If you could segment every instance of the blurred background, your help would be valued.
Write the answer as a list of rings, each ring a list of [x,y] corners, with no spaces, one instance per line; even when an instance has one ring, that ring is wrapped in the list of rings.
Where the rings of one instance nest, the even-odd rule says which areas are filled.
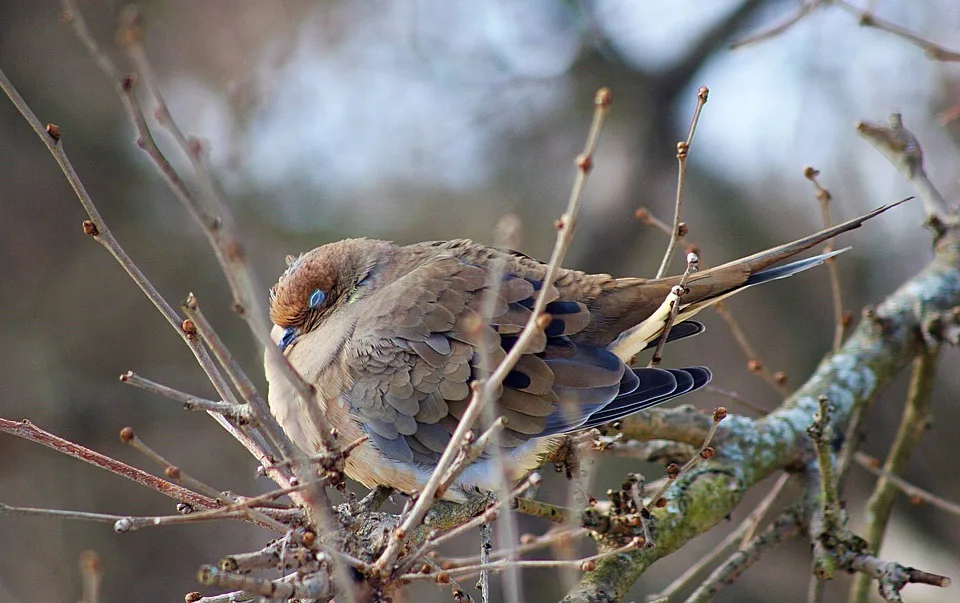
[[[352,235],[402,242],[462,237],[491,242],[495,223],[509,211],[521,217],[523,252],[545,258],[574,176],[573,159],[583,146],[597,87],[608,86],[614,98],[567,266],[624,275],[654,275],[667,237],[634,217],[640,206],[669,222],[676,185],[675,142],[685,137],[699,85],[711,89],[690,156],[684,218],[705,262],[714,265],[821,228],[820,210],[802,168],[814,165],[833,196],[836,221],[913,194],[910,186],[852,128],[857,119],[881,121],[895,109],[924,144],[928,173],[950,201],[958,198],[958,120],[948,121],[960,101],[960,66],[928,60],[922,50],[886,33],[858,27],[857,18],[835,6],[818,9],[780,36],[733,51],[730,44],[784,21],[801,3],[782,0],[571,0],[246,2],[146,1],[147,47],[175,118],[186,132],[203,140],[232,203],[252,262],[265,290],[283,269],[283,256]],[[110,257],[80,231],[84,213],[53,160],[6,98],[0,103],[0,417],[26,418],[64,437],[150,470],[157,469],[116,438],[125,424],[186,471],[217,487],[251,495],[271,486],[254,475],[256,462],[207,417],[120,384],[116,376],[128,370],[205,397],[215,395],[187,350]],[[257,350],[243,323],[232,316],[227,288],[203,237],[142,155],[113,88],[60,19],[57,1],[7,0],[0,4],[0,64],[41,118],[61,126],[64,146],[115,235],[168,300],[176,304],[192,290],[251,375],[263,383]],[[80,597],[77,558],[89,548],[102,555],[105,601],[175,601],[196,588],[195,570],[225,554],[260,548],[271,535],[250,526],[228,523],[161,528],[116,536],[110,526],[3,516],[0,523],[0,601],[74,601]],[[37,445],[4,435],[0,440],[0,501],[8,504],[138,515],[174,513],[171,500]],[[786,370],[792,387],[802,382],[831,345],[833,326],[827,271],[820,269],[743,295],[729,304],[771,370]],[[842,238],[855,248],[838,260],[845,306],[854,313],[884,298],[932,257],[920,203],[915,201]],[[952,590],[910,586],[910,601],[960,600],[960,520],[899,497],[882,556],[955,578]],[[946,349],[936,385],[933,422],[910,464],[909,480],[952,500],[960,500],[956,458],[960,353]],[[667,349],[666,364],[705,363],[716,372],[715,384],[773,409],[778,392],[746,370],[744,358],[718,315],[704,313],[709,333]],[[798,539],[774,551],[717,600],[750,602],[805,599],[809,545]],[[960,5],[951,0],[861,2],[860,6],[953,50],[960,49]],[[637,599],[662,587],[736,525],[764,492],[758,487],[731,520],[648,571],[630,595]],[[866,452],[883,457],[900,418],[905,375],[873,403],[866,422]],[[123,2],[84,0],[79,5],[107,52],[126,65],[113,39]],[[528,601],[556,600],[564,592],[554,573],[531,569],[523,574]],[[660,469],[617,458],[602,464],[594,491],[601,494],[630,470],[660,476]],[[855,529],[874,478],[851,468],[845,492]],[[699,392],[681,402],[754,414],[711,393]],[[826,588],[828,601],[845,600],[850,579],[840,575]],[[445,601],[450,593],[430,586],[405,596]],[[551,474],[542,495],[556,498],[566,484]],[[548,526],[521,517],[521,531],[540,533]],[[475,534],[449,552],[474,553]],[[183,166],[169,138],[160,133],[158,142]]]

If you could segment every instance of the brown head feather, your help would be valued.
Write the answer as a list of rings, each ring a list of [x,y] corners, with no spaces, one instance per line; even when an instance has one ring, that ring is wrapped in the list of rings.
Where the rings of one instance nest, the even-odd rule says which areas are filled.
[[[349,294],[370,271],[380,257],[383,250],[389,247],[389,243],[365,239],[348,239],[319,247],[293,260],[276,285],[271,289],[270,304],[270,317],[274,324],[284,328],[304,324],[312,311],[332,307],[345,294]],[[310,295],[318,289],[325,294],[325,301],[316,309],[309,307]]]

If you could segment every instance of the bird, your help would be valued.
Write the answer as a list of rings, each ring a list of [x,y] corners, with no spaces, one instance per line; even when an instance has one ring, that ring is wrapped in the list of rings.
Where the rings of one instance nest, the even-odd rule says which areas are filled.
[[[307,405],[319,404],[326,421],[345,443],[363,440],[345,459],[344,474],[369,488],[384,486],[409,494],[421,492],[451,439],[471,398],[471,382],[486,377],[517,342],[544,284],[547,265],[526,255],[462,239],[402,245],[358,237],[326,244],[294,258],[288,255],[288,267],[270,291],[271,337],[295,370],[315,388],[316,398],[303,399],[267,354],[265,361],[269,408],[289,438],[307,455],[323,451],[323,437]],[[505,477],[514,484],[532,472],[561,444],[564,435],[603,425],[703,387],[713,376],[707,367],[627,367],[630,355],[657,340],[667,324],[658,308],[681,281],[681,276],[654,279],[614,277],[561,268],[546,291],[545,326],[530,342],[495,394],[493,417],[504,417],[505,428],[441,495],[448,500],[463,501],[474,492],[496,491]],[[900,201],[795,241],[687,276],[668,341],[694,336],[705,328],[691,319],[698,311],[747,288],[789,276],[822,263],[846,248],[783,264],[784,260],[862,224]],[[624,354],[622,342],[642,324],[644,335]]]

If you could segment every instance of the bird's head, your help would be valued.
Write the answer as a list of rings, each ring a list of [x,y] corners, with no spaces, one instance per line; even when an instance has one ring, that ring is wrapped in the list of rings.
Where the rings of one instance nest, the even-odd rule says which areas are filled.
[[[345,306],[362,298],[373,286],[372,276],[379,262],[390,247],[390,243],[365,239],[349,239],[319,247],[296,258],[287,257],[288,268],[270,292],[270,314],[272,322],[282,330],[278,344],[281,349],[285,349],[299,337],[316,329],[329,317]]]

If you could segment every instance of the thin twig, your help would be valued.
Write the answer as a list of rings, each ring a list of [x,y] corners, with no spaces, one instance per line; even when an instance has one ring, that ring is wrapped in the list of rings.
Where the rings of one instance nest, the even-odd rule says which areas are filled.
[[[570,520],[575,519],[576,514],[569,509],[550,504],[542,501],[532,500],[518,497],[516,511],[524,515],[542,518],[554,523],[563,524]]]
[[[845,331],[844,313],[840,283],[836,262],[834,258],[830,258],[825,261],[830,280],[835,320],[835,328],[832,351],[837,352],[841,347]],[[803,174],[814,185],[823,220],[824,228],[829,228],[831,223],[830,203],[833,197],[828,190],[821,185],[818,179],[819,171],[811,167],[806,167]],[[823,252],[829,253],[835,250],[833,240],[828,240],[825,244]]]
[[[714,600],[717,593],[725,586],[733,583],[750,567],[757,562],[766,550],[790,538],[799,535],[803,526],[798,509],[794,508],[782,514],[747,545],[736,552],[728,559],[711,573],[686,600],[685,603],[707,603]]]
[[[220,506],[217,501],[141,470],[57,436],[38,427],[29,421],[13,421],[0,418],[0,431],[34,442],[44,445],[68,456],[78,459],[126,478],[178,501],[187,503],[197,509],[214,509]]]
[[[430,538],[430,545],[426,550],[434,550],[446,542],[475,528],[484,523],[488,523],[495,520],[503,506],[509,504],[513,498],[519,497],[528,490],[540,484],[542,479],[538,473],[534,472],[525,479],[511,491],[511,495],[505,500],[498,500],[480,514],[466,522],[440,535],[435,535]]]
[[[572,530],[562,529],[554,529],[540,536],[534,536],[530,534],[524,534],[521,538],[521,544],[511,549],[499,549],[491,553],[490,559],[516,558],[528,553],[551,547],[560,542],[570,541],[575,538],[579,538],[590,534],[588,529],[580,527]],[[469,557],[449,557],[445,560],[454,566],[470,565],[480,563],[479,555]]]
[[[196,198],[156,144],[135,93],[136,77],[122,75],[108,55],[103,51],[91,33],[73,0],[62,0],[65,20],[108,78],[116,84],[119,97],[138,134],[138,143],[157,168],[164,181],[193,218],[202,226],[235,296],[234,310],[245,319],[261,346],[266,349],[268,361],[276,364],[305,400],[313,399],[313,389],[298,376],[270,339],[269,328],[260,300],[259,291],[241,244],[230,226],[232,219],[222,202],[218,203],[219,216],[209,212]],[[330,451],[335,450],[335,443],[323,417],[316,413],[323,443]],[[269,412],[262,413],[260,408],[252,406],[260,425],[273,425],[275,421]],[[271,440],[286,440],[281,450],[294,450],[288,438],[268,427]],[[227,396],[215,382],[219,394],[227,401],[235,402],[232,392]],[[90,215],[96,229],[103,220]],[[121,39],[134,34],[128,28],[122,32]],[[192,153],[188,145],[183,151],[190,157]],[[168,128],[173,121],[167,114]],[[320,492],[320,500],[325,499],[325,494]]]
[[[865,11],[844,0],[831,0],[830,4],[835,4],[859,18],[859,26],[872,28],[887,32],[899,37],[924,50],[926,56],[933,60],[948,62],[960,61],[960,52],[950,50],[936,44],[896,24],[875,17],[872,12]]]
[[[63,0],[64,18],[107,76],[115,83],[122,103],[138,133],[138,143],[155,165],[164,181],[193,218],[201,225],[222,268],[234,297],[234,309],[247,323],[259,344],[266,350],[266,361],[276,366],[303,398],[320,434],[320,443],[327,452],[336,452],[336,441],[315,399],[317,392],[298,375],[271,339],[269,324],[261,301],[260,288],[256,282],[242,245],[232,226],[233,221],[224,203],[213,195],[217,213],[211,213],[196,198],[156,144],[135,94],[136,77],[121,75],[112,61],[101,49],[87,27],[73,0]],[[323,533],[330,532],[329,501],[323,487],[298,493]],[[259,425],[265,426],[270,440],[278,443],[282,454],[295,453],[298,459],[302,455],[282,431],[271,413],[263,412],[266,405],[252,404],[252,409]],[[334,575],[340,585],[341,594],[348,601],[353,601],[353,593],[349,586],[349,579],[339,564],[335,564]],[[134,39],[143,32],[127,23],[120,33],[121,41]],[[315,483],[308,474],[298,476],[302,483]],[[189,156],[196,154],[190,144],[181,149]],[[218,392],[227,400],[235,402],[231,392],[228,397],[218,388]],[[173,121],[168,112],[165,116],[168,128]],[[278,479],[280,485],[289,485],[290,480]],[[257,454],[257,458],[266,458],[268,454]]]
[[[467,432],[467,436],[458,454],[440,482],[439,490],[444,491],[451,486],[460,473],[483,453],[491,443],[496,441],[505,427],[504,417],[499,417],[479,436],[474,439],[473,432]]]
[[[722,396],[729,400],[742,405],[758,413],[762,416],[767,414],[772,411],[749,400],[739,393],[710,384],[706,384],[702,389]]]
[[[907,41],[923,50],[929,59],[945,62],[953,62],[960,61],[960,52],[950,50],[932,42],[911,31],[891,22],[876,17],[871,10],[864,10],[845,0],[806,0],[795,12],[783,22],[769,29],[746,38],[731,45],[732,48],[737,48],[771,39],[783,33],[810,14],[816,9],[828,6],[837,6],[858,18],[858,24],[863,27],[868,27],[887,32]]]
[[[231,418],[239,425],[249,422],[250,416],[248,405],[234,404],[228,402],[211,400],[192,395],[145,378],[131,371],[127,371],[120,376],[120,381],[146,391],[175,400],[183,404],[185,409],[193,411],[200,410],[218,413]]]
[[[729,534],[709,552],[694,563],[657,594],[652,595],[647,598],[647,603],[664,603],[676,599],[678,593],[684,589],[700,574],[731,548],[739,542],[739,550],[746,550],[749,541],[753,539],[753,532],[766,515],[769,510],[790,478],[789,474],[783,473],[771,489],[749,515],[738,526],[734,531]]]
[[[186,136],[173,118],[158,82],[158,79],[144,47],[144,34],[146,27],[141,9],[133,4],[125,7],[121,15],[121,26],[118,34],[118,38],[128,57],[136,69],[140,80],[149,92],[156,104],[156,108],[153,115],[159,125],[169,132],[190,162],[205,191],[207,200],[211,203],[213,214],[226,219],[232,219],[231,212],[227,211],[221,186],[205,161],[205,157],[201,143],[197,139]]]
[[[62,131],[53,124],[44,127],[4,73],[0,69],[0,86],[11,100],[54,157],[90,219],[83,222],[83,230],[111,254],[187,345],[224,402],[236,404],[236,398],[202,343],[186,330],[181,319],[140,270],[114,237],[61,146]],[[269,451],[258,446],[255,439],[245,435],[236,421],[213,411],[207,411],[218,423],[239,441],[266,467],[271,456]],[[280,477],[279,485],[290,485]]]
[[[81,603],[99,603],[100,599],[100,588],[102,580],[102,568],[100,556],[94,550],[86,550],[81,552],[79,562],[83,597]]]
[[[504,559],[484,564],[471,565],[453,568],[445,571],[452,576],[458,576],[478,573],[482,570],[504,571],[509,563],[515,563],[518,567],[529,568],[548,568],[571,567],[579,568],[583,571],[591,571],[593,562],[638,549],[642,546],[642,539],[638,537],[633,539],[630,543],[617,548],[580,559],[570,560],[512,560]],[[401,577],[402,580],[434,580],[435,576],[420,574],[408,574]]]
[[[493,547],[492,536],[492,532],[490,523],[483,523],[480,527],[480,565],[483,569],[480,570],[480,575],[476,586],[481,592],[481,603],[490,603],[490,592],[489,571],[488,566],[490,562],[490,551]]]
[[[335,588],[326,572],[311,572],[309,578],[304,578],[295,573],[278,580],[269,580],[225,571],[210,565],[201,566],[197,579],[201,585],[210,587],[236,589],[272,600],[307,599],[316,599],[329,600],[334,594],[341,595],[344,594]]]
[[[752,373],[760,376],[783,396],[789,395],[789,391],[785,385],[786,377],[782,372],[772,373],[760,359],[756,351],[751,344],[744,331],[728,309],[724,300],[711,305],[717,313],[723,319],[738,345],[746,357],[748,370]]]
[[[725,407],[717,407],[713,413],[713,420],[705,438],[698,451],[684,466],[672,471],[668,468],[668,478],[655,492],[650,498],[648,505],[656,505],[668,488],[675,482],[676,478],[683,474],[688,472],[701,462],[714,456],[714,451],[709,446],[712,440],[715,435],[720,423],[728,415]]]
[[[731,44],[730,49],[738,49],[746,46],[763,42],[776,37],[787,31],[803,19],[815,9],[825,4],[824,0],[805,0],[797,9],[795,13],[789,16],[781,22],[767,29],[744,38]]]
[[[635,217],[648,226],[652,226],[664,234],[668,237],[672,236],[670,226],[657,217],[646,207],[641,207],[635,211]]]
[[[251,413],[272,443],[279,449],[284,458],[289,459],[303,456],[300,452],[283,432],[282,428],[273,416],[266,402],[257,391],[253,383],[240,366],[200,309],[197,298],[193,293],[189,293],[181,308],[191,322],[191,325],[213,354],[237,389],[241,397],[250,409]]]
[[[851,460],[862,442],[863,437],[861,433],[861,429],[867,409],[872,401],[869,400],[862,404],[855,405],[851,413],[844,435],[843,445],[838,455],[837,466],[837,472],[838,480],[842,480],[851,463]]]
[[[915,359],[906,401],[899,426],[883,467],[883,472],[888,475],[902,474],[927,425],[931,410],[931,395],[940,349],[937,345],[920,353]],[[898,486],[885,476],[879,478],[865,508],[865,525],[863,536],[869,544],[869,552],[875,555],[879,553],[890,517]],[[857,577],[851,591],[851,602],[867,602],[871,583],[870,576],[864,574]]]
[[[691,122],[686,140],[677,143],[678,176],[676,192],[674,216],[670,240],[655,278],[662,278],[665,274],[677,244],[682,235],[680,222],[686,176],[687,159],[703,107],[708,99],[709,91],[706,86],[702,86],[698,89],[697,98],[697,104]]]
[[[598,142],[602,124],[612,99],[609,89],[601,89],[594,98],[596,108],[583,154],[579,156],[576,163],[578,170],[565,213],[561,217],[557,224],[558,234],[556,243],[544,277],[540,293],[527,323],[513,347],[490,377],[474,388],[474,394],[434,471],[410,512],[404,518],[375,565],[376,570],[382,573],[388,572],[402,548],[406,535],[419,525],[435,498],[442,478],[457,455],[465,434],[470,429],[482,410],[481,400],[492,398],[492,392],[499,388],[509,371],[514,367],[534,336],[545,328],[541,320],[549,293],[571,240],[586,178],[592,164],[592,158]]]
[[[499,254],[491,265],[481,306],[481,324],[490,324],[498,302],[500,290],[507,267],[507,255]],[[481,421],[483,425],[490,425],[486,432],[480,436],[474,444],[465,447],[465,451],[473,450],[470,461],[486,449],[488,439],[495,441],[503,429],[503,417],[496,417],[498,405],[489,399],[481,401],[484,411]],[[512,213],[500,218],[494,230],[494,242],[499,250],[519,249],[520,219]],[[495,444],[489,448],[489,462],[497,478],[496,495],[500,498],[508,496],[512,486],[509,482],[502,447]],[[497,520],[498,540],[504,548],[511,549],[517,537],[516,519],[512,510],[507,506]],[[519,603],[522,590],[520,571],[510,567],[502,576],[501,596],[508,603]],[[489,349],[482,345],[478,350],[480,374],[489,374],[493,372]],[[482,595],[485,602],[489,600],[489,572],[483,572],[480,579],[484,584]],[[488,523],[481,527],[481,537],[486,526],[487,543],[492,549],[492,537]],[[440,486],[439,491],[445,491],[453,482],[445,480]],[[452,476],[458,475],[466,465],[450,470]],[[489,557],[489,548],[485,551]]]
[[[726,305],[723,300],[710,305],[721,317],[727,325],[738,345],[746,356],[748,368],[751,373],[758,374],[781,394],[785,396],[789,394],[789,390],[785,387],[786,375],[779,371],[773,374],[761,360],[741,327]],[[639,208],[635,215],[646,224],[654,227],[670,237],[670,227],[645,208]],[[618,346],[623,350],[633,349],[624,343],[628,340],[641,339],[644,334],[640,334],[636,326],[621,335],[613,345]],[[696,243],[688,241],[687,249],[699,256],[701,247]],[[707,268],[706,264],[700,260],[700,268]],[[611,347],[611,351],[617,348]]]
[[[137,132],[139,146],[152,161],[164,181],[191,216],[203,229],[220,264],[234,296],[234,310],[247,322],[260,345],[269,350],[273,345],[269,335],[270,327],[259,294],[260,288],[245,257],[244,249],[232,226],[232,217],[223,201],[211,194],[211,201],[217,206],[212,212],[200,202],[158,146],[136,95],[137,80],[145,79],[159,106],[161,124],[172,132],[182,152],[193,162],[197,157],[196,145],[190,144],[179,130],[166,107],[152,70],[140,46],[144,30],[142,22],[128,11],[117,36],[122,45],[126,46],[134,63],[148,68],[137,76],[122,74],[111,59],[101,48],[87,26],[74,0],[62,0],[64,19],[107,77],[115,84],[122,103]],[[208,183],[214,181],[204,168],[199,173]],[[216,187],[208,187],[214,193]]]
[[[808,517],[807,534],[811,544],[812,558],[811,576],[818,581],[830,580],[838,568],[838,545],[851,535],[845,529],[845,512],[840,506],[839,491],[831,443],[833,438],[832,416],[834,412],[826,395],[820,394],[818,398],[818,409],[813,415],[813,419],[806,431],[812,443],[816,457],[805,464],[804,471],[806,481],[803,499],[804,515]],[[820,589],[811,582],[807,595],[815,596]]]
[[[879,460],[862,452],[856,452],[853,459],[862,467],[873,474],[886,480],[911,498],[917,501],[922,501],[949,513],[960,516],[960,504],[945,499],[915,485],[894,474],[883,469]]]
[[[75,520],[102,523],[114,523],[126,517],[127,516],[120,515],[75,511],[59,509],[46,509],[26,507],[18,507],[0,503],[0,515],[13,515],[41,517],[48,517],[67,520]]]
[[[231,517],[287,495],[302,491],[313,486],[310,482],[289,487],[277,489],[254,497],[243,498],[224,506],[206,511],[195,512],[183,517],[189,517],[196,521],[201,521]],[[165,525],[176,523],[189,523],[184,519],[175,519],[179,516],[164,517],[126,518],[123,531],[132,531],[143,527]],[[282,533],[288,531],[290,527],[275,521],[269,526],[273,529]],[[324,482],[322,478],[318,482]]]
[[[679,311],[683,296],[686,292],[686,284],[691,272],[698,270],[699,259],[697,254],[691,252],[687,254],[686,267],[678,284],[671,289],[671,295],[676,298],[672,301],[669,314],[665,322],[656,347],[648,364],[649,367],[658,367],[662,359],[662,350],[669,337],[670,331],[675,321]]]
[[[222,497],[221,491],[214,488],[194,478],[156,452],[139,438],[131,427],[124,427],[120,432],[121,441],[132,447],[163,467],[166,477],[178,483],[184,484],[195,491],[215,499]]]
[[[744,529],[739,548],[741,550],[745,549],[753,538],[756,529],[791,477],[790,473],[782,473],[775,484],[744,522]]]

